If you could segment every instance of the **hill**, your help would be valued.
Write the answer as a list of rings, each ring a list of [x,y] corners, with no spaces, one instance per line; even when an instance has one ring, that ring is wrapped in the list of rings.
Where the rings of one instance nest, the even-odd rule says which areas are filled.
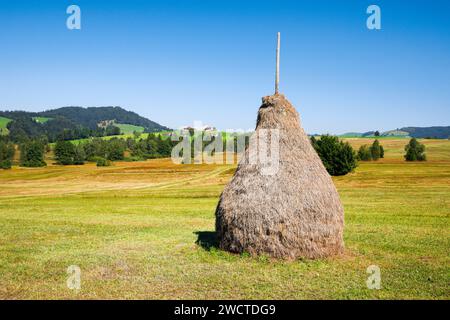
[[[387,136],[402,137],[402,136],[406,137],[410,136],[409,132],[401,130],[399,130],[395,129],[397,130],[392,130],[386,131],[381,134],[383,136]]]
[[[450,126],[434,126],[430,127],[402,127],[404,128],[390,130],[380,133],[380,137],[403,137],[426,138],[430,138],[445,139],[450,138]],[[350,132],[340,135],[340,137],[366,137],[373,138],[375,134],[375,130],[362,133],[356,132]]]
[[[75,139],[79,139],[124,133],[129,133],[130,129],[142,132],[158,132],[170,129],[144,117],[134,112],[128,111],[120,107],[91,107],[87,108],[79,107],[63,107],[61,108],[39,112],[11,111],[0,111],[0,126],[6,127],[1,131],[8,133],[13,141],[19,141],[26,138],[45,136],[51,142],[59,138],[68,140]]]
[[[95,128],[100,121],[111,120],[115,120],[116,123],[133,125],[143,127],[147,131],[151,132],[156,131],[167,130],[168,128],[146,118],[141,116],[134,112],[126,110],[120,107],[90,107],[86,108],[80,107],[64,107],[56,109],[40,112],[38,116],[53,118],[59,116],[64,117],[74,122],[89,128]]]
[[[432,138],[445,139],[450,138],[450,126],[433,126],[431,127],[406,127],[399,129],[402,131],[408,132],[411,137],[420,138]]]

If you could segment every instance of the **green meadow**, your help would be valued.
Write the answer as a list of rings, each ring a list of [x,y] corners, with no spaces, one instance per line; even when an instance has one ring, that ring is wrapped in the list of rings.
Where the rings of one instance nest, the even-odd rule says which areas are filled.
[[[7,124],[11,121],[12,121],[11,119],[3,117],[0,116],[0,135],[4,135],[8,134],[9,130],[7,128]]]
[[[129,124],[125,124],[115,123],[114,126],[119,127],[121,131],[121,134],[130,135],[131,135],[135,132],[139,132],[140,133],[144,132],[144,130],[145,128],[141,126],[137,126]]]
[[[345,252],[342,256],[320,260],[277,261],[264,257],[231,254],[217,249],[214,242],[214,213],[220,193],[234,172],[235,165],[175,165],[168,159],[159,159],[142,162],[117,162],[111,167],[98,168],[93,164],[78,166],[55,166],[49,159],[47,168],[22,168],[0,171],[0,299],[307,299],[450,299],[450,140],[420,140],[426,145],[428,161],[411,163],[403,161],[403,149],[408,139],[392,138],[382,140],[386,158],[375,162],[361,162],[355,172],[334,179],[345,208]],[[67,288],[67,268],[72,265],[81,267],[81,290]],[[381,269],[381,289],[368,289],[366,283],[368,276],[367,269],[372,264]],[[356,148],[363,144],[370,144],[373,139],[353,138],[347,140]]]
[[[44,117],[32,117],[33,120],[37,122],[42,124],[48,122],[48,121],[53,119],[54,118]]]

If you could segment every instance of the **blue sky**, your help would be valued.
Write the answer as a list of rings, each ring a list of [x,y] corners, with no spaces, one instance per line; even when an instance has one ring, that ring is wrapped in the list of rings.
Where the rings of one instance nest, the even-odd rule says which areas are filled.
[[[280,89],[296,107],[300,114],[303,126],[310,133],[341,133],[349,131],[386,130],[404,126],[450,125],[450,1],[290,1],[202,0],[119,1],[71,0],[8,1],[0,0],[0,110],[17,109],[34,111],[70,105],[83,106],[121,106],[173,128],[192,123],[196,120],[222,128],[249,129],[254,127],[261,96],[273,94],[276,32],[281,31],[281,74]],[[66,9],[71,3],[80,6],[82,14],[82,30],[67,30],[66,25]],[[381,30],[367,30],[366,25],[366,9],[372,3],[381,7]]]

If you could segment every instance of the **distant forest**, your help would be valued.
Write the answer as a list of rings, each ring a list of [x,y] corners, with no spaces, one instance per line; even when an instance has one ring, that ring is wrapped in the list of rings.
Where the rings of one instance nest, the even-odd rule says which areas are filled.
[[[120,129],[114,125],[114,123],[129,124],[144,127],[144,132],[156,132],[170,129],[155,122],[140,116],[136,113],[126,110],[120,107],[91,107],[87,108],[77,107],[64,107],[56,109],[39,112],[11,111],[0,111],[0,116],[12,120],[5,125],[8,130],[10,140],[17,142],[40,137],[46,137],[49,142],[53,142],[59,140],[69,140],[120,134]],[[99,123],[106,122],[111,122],[105,126],[99,126]]]
[[[408,132],[411,137],[418,138],[432,138],[445,139],[450,138],[450,126],[434,126],[432,127],[405,127],[400,129],[400,130]]]
[[[370,131],[362,133],[354,132],[350,132],[339,135],[342,137],[375,137],[379,136],[382,137],[397,136],[404,137],[423,138],[442,139],[446,139],[450,138],[450,126],[433,126],[431,127],[405,127],[387,131],[383,132],[375,131]]]

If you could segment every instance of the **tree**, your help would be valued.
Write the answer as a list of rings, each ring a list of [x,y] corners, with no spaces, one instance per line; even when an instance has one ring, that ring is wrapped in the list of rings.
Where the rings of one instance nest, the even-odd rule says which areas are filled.
[[[20,165],[26,167],[39,167],[46,166],[46,162],[44,160],[44,153],[45,145],[41,141],[35,140],[30,140],[32,141],[25,142],[20,145]]]
[[[12,166],[12,160],[14,156],[15,152],[15,147],[13,146],[15,145],[10,142],[0,140],[0,168],[3,169],[10,169]]]
[[[379,141],[376,139],[373,143],[371,147],[370,146],[370,151],[372,159],[373,160],[378,160],[380,158],[381,150]]]
[[[106,136],[119,135],[121,134],[121,131],[119,127],[113,125],[109,125],[106,127],[105,134]]]
[[[156,158],[160,157],[159,153],[158,152],[158,141],[155,135],[151,133],[150,133],[147,138],[146,143],[146,157],[149,158]]]
[[[169,157],[171,154],[172,147],[171,140],[167,138],[168,139],[164,139],[160,136],[162,135],[158,135],[157,141],[158,149],[158,154],[163,157]]]
[[[139,139],[141,135],[141,132],[137,131],[133,131],[133,135],[135,140]]]
[[[310,141],[314,149],[316,149],[317,145],[317,138],[316,140],[315,136],[311,136],[310,139]]]
[[[85,156],[88,161],[94,161],[95,156],[96,157],[102,157],[106,158],[107,154],[106,145],[107,142],[99,138],[94,138],[89,141],[83,144],[83,147],[85,152]]]
[[[58,164],[67,165],[69,165],[74,164],[75,154],[75,146],[70,141],[60,140],[56,143],[54,152],[55,154],[55,158]]]
[[[85,160],[86,160],[86,156],[83,145],[78,144],[80,145],[75,146],[74,152],[75,151],[74,155],[73,164],[78,165],[83,165]]]
[[[380,158],[384,158],[384,149],[382,145],[380,145]]]
[[[409,142],[405,147],[406,152],[404,156],[406,161],[425,161],[426,159],[425,150],[425,146],[422,144],[418,142],[416,138],[412,138]]]
[[[356,155],[352,147],[347,142],[339,141],[337,136],[324,135],[318,140],[315,139],[311,142],[322,161],[329,174],[335,176],[344,175],[354,170],[357,165]]]
[[[106,151],[107,149],[107,159],[112,161],[119,160],[123,160],[124,158],[124,153],[126,148],[126,144],[125,140],[116,138],[114,138],[107,141],[106,142],[107,146]]]
[[[375,131],[374,136],[378,137],[379,135],[380,137],[380,133],[377,129],[377,131]]]
[[[358,160],[363,161],[368,161],[372,160],[372,154],[370,149],[367,145],[363,145],[359,148],[357,156]]]

